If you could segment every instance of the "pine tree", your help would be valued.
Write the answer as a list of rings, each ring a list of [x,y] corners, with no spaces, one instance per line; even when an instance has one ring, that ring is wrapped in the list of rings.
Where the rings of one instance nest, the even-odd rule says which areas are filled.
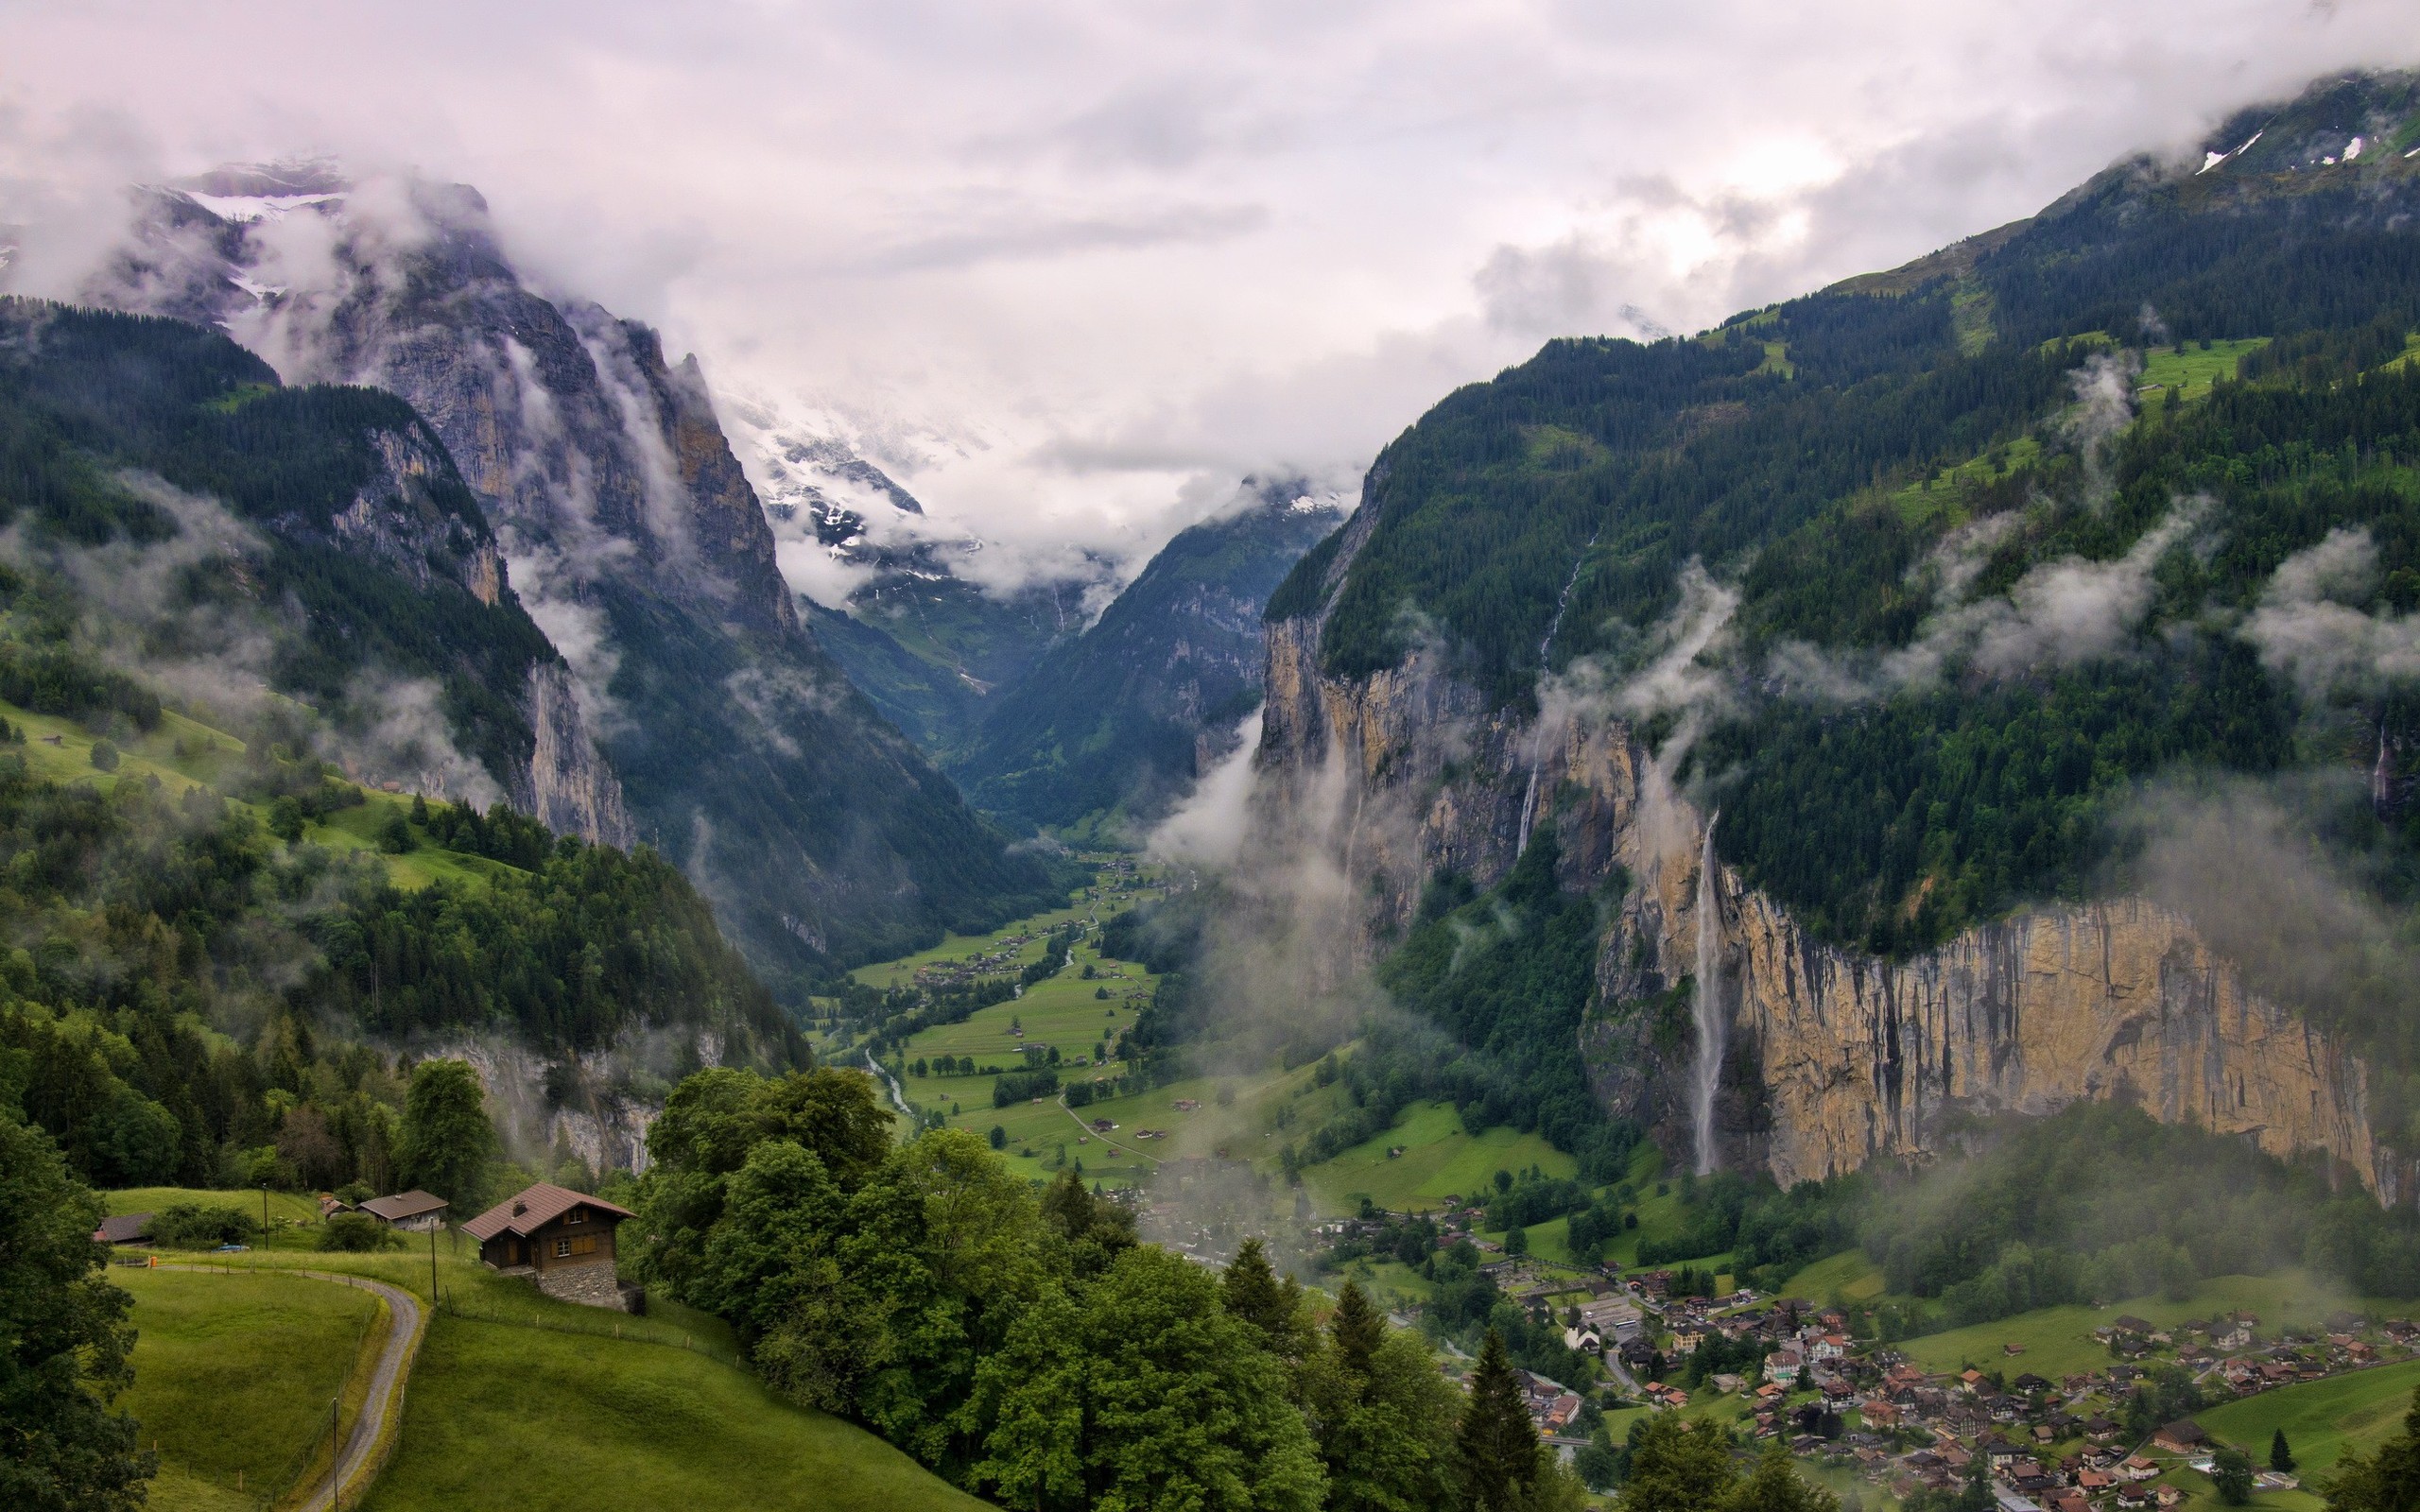
[[[1463,1475],[1463,1506],[1467,1512],[1517,1512],[1538,1473],[1538,1439],[1500,1334],[1491,1328],[1486,1334],[1471,1382],[1471,1393],[1456,1435]]]
[[[1300,1359],[1305,1340],[1299,1319],[1301,1289],[1290,1278],[1280,1280],[1269,1263],[1260,1239],[1247,1238],[1221,1276],[1220,1292],[1223,1308],[1232,1315],[1254,1327],[1271,1351],[1284,1360]]]
[[[1348,1280],[1340,1293],[1339,1304],[1329,1328],[1341,1363],[1357,1376],[1365,1378],[1370,1374],[1373,1361],[1385,1337],[1386,1322],[1356,1282]]]
[[[2294,1469],[2296,1463],[2284,1430],[2280,1427],[2274,1430],[2269,1454],[2269,1460],[2272,1469],[2279,1473],[2289,1473]]]

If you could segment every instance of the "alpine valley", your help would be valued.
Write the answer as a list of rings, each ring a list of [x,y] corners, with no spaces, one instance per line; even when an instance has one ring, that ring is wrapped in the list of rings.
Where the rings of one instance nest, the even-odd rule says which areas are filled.
[[[2419,1462],[2420,1000],[2420,73],[2353,73],[2231,115],[2190,153],[2130,155],[2027,219],[1682,336],[1567,335],[1408,420],[1349,499],[1270,468],[1133,563],[1092,554],[999,591],[898,438],[723,389],[650,329],[517,268],[477,189],[299,160],[147,185],[68,300],[0,297],[0,1504],[29,1509],[752,1505],[1316,1512],[2401,1511]]]

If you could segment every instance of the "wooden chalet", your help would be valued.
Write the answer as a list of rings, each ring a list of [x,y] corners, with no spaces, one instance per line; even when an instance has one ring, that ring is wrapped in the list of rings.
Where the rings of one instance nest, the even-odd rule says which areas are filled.
[[[423,1190],[415,1189],[409,1192],[367,1199],[359,1205],[357,1211],[369,1214],[395,1229],[419,1232],[441,1228],[449,1203]]]
[[[635,1215],[615,1204],[546,1182],[527,1188],[462,1226],[462,1231],[479,1242],[481,1262],[504,1273],[529,1276],[544,1293],[563,1300],[630,1310],[615,1278],[615,1224]]]

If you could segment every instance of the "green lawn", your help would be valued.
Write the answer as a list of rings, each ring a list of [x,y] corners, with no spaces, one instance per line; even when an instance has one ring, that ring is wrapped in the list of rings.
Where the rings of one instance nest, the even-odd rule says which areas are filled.
[[[2394,1310],[2403,1305],[2355,1298],[2297,1270],[2270,1277],[2222,1277],[2204,1281],[2186,1302],[2145,1297],[2097,1310],[2078,1305],[2039,1310],[2007,1319],[1908,1340],[1902,1347],[1915,1363],[1928,1370],[1949,1370],[1967,1365],[2031,1371],[2053,1379],[2065,1373],[2105,1368],[2113,1361],[2106,1349],[2090,1337],[2090,1332],[2127,1313],[2164,1326],[2223,1310],[2250,1310],[2259,1314],[2263,1334],[2290,1324],[2314,1324],[2339,1308]],[[2006,1342],[2025,1346],[2020,1365],[2003,1353]]]
[[[2369,1451],[2399,1431],[2420,1380],[2420,1361],[2411,1361],[2268,1391],[2206,1410],[2195,1418],[2214,1436],[2243,1448],[2264,1468],[2273,1433],[2282,1426],[2297,1461],[2296,1474],[2308,1486],[2314,1476],[2333,1467],[2348,1448]]]
[[[328,1433],[330,1400],[337,1396],[380,1310],[375,1297],[355,1288],[293,1276],[210,1274],[112,1268],[110,1278],[133,1296],[135,1384],[117,1403],[140,1422],[142,1442],[158,1447],[164,1474],[150,1502],[166,1512],[251,1503],[235,1497],[239,1482],[247,1496],[285,1492]]]
[[[510,1506],[517,1512],[658,1512],[664,1508],[737,1507],[846,1512],[982,1507],[874,1436],[838,1419],[781,1403],[743,1371],[680,1349],[608,1339],[588,1338],[441,1316],[433,1324],[410,1385],[398,1450],[366,1500],[364,1512]]]
[[[1453,1107],[1413,1102],[1392,1128],[1302,1172],[1315,1205],[1331,1213],[1354,1211],[1364,1194],[1379,1206],[1398,1212],[1441,1208],[1447,1195],[1476,1195],[1498,1169],[1518,1172],[1536,1165],[1550,1177],[1570,1177],[1578,1169],[1572,1157],[1553,1149],[1540,1137],[1499,1125],[1476,1136],[1466,1131]],[[1404,1152],[1391,1160],[1387,1151],[1397,1146]]]

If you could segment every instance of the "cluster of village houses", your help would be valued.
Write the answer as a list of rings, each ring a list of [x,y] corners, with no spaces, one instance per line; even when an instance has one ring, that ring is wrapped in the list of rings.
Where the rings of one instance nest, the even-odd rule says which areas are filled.
[[[2340,1313],[2322,1328],[2264,1333],[2256,1314],[2235,1313],[2166,1328],[2125,1314],[2093,1333],[2113,1360],[2105,1368],[2051,1379],[2014,1368],[2023,1347],[2007,1344],[1998,1369],[1928,1373],[1894,1348],[1852,1339],[1842,1312],[1789,1299],[1761,1300],[1744,1290],[1720,1298],[1669,1298],[1670,1272],[1650,1272],[1565,1313],[1565,1344],[1597,1354],[1651,1407],[1675,1411],[1710,1397],[1738,1394],[1757,1437],[1785,1439],[1794,1453],[1856,1471],[1902,1499],[1921,1489],[1961,1487],[1982,1459],[2002,1512],[2109,1512],[2176,1506],[2187,1493],[2160,1478],[2178,1464],[2207,1471],[2216,1447],[2191,1419],[2170,1422],[2135,1442],[2122,1423],[2128,1405],[2154,1369],[2183,1367],[2204,1393],[2245,1395],[2420,1354],[2420,1327],[2403,1318],[2379,1324]],[[1714,1373],[1693,1391],[1642,1375],[1657,1360],[1675,1366],[1717,1335],[1764,1350],[1755,1374]],[[1533,1418],[1550,1439],[1561,1437],[1580,1410],[1581,1397],[1556,1383],[1532,1377],[1529,1393]],[[1570,1283],[1510,1262],[1501,1267],[1508,1296],[1537,1296]],[[2293,1476],[2263,1469],[2256,1482],[2262,1489],[2292,1488]]]

